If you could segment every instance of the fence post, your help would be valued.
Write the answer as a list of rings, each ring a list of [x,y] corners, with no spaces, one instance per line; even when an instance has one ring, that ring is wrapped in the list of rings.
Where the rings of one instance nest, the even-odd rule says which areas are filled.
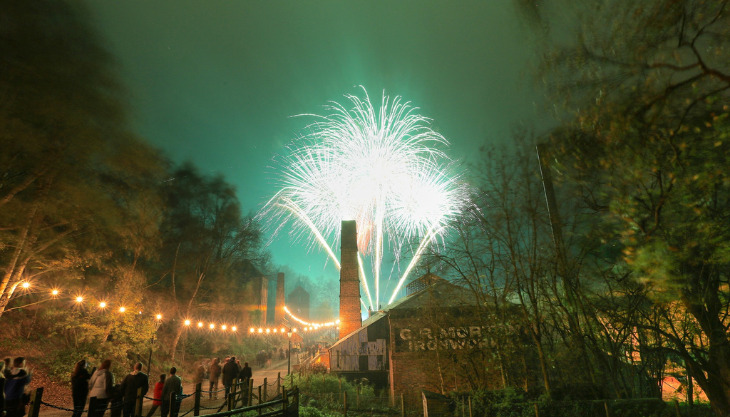
[[[267,390],[267,378],[264,378],[263,387],[263,394],[264,398],[263,399],[265,403],[268,399]]]
[[[259,403],[259,405],[262,404],[262,387],[260,384],[258,387]],[[263,407],[259,407],[258,410],[258,415],[261,416],[262,414]]]
[[[41,404],[43,391],[43,387],[40,387],[32,392],[30,400],[29,407],[28,417],[38,417]]]
[[[136,394],[134,411],[133,415],[137,417],[141,417],[142,413],[142,404],[143,398],[142,391],[142,387],[139,387]]]
[[[344,416],[347,417],[348,408],[347,391],[344,391],[343,400]]]
[[[468,399],[469,415],[469,417],[472,417],[472,407],[471,396],[469,396]]]
[[[253,378],[250,378],[248,382],[249,385],[248,390],[247,406],[252,406],[253,384]]]
[[[403,392],[402,394],[401,392],[400,397],[401,413],[401,417],[405,417],[404,397],[404,396]]]
[[[356,396],[356,408],[359,409],[360,407],[360,401],[361,385],[359,384],[357,385]]]
[[[280,390],[281,392],[281,382],[280,384],[281,379],[280,372],[278,372],[277,375],[277,386],[276,384],[277,390],[277,394]]]
[[[201,393],[202,389],[201,385],[203,385],[199,382],[195,385],[194,404],[194,408],[193,415],[195,416],[199,416],[200,414],[200,409]],[[141,409],[141,403],[140,405],[140,411]]]
[[[282,389],[282,410],[283,414],[281,415],[286,416],[287,414],[287,404],[288,400],[286,391],[283,386]]]

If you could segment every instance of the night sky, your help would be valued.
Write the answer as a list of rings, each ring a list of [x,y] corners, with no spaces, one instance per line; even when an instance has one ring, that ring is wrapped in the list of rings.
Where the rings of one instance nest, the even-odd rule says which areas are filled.
[[[466,1],[313,1],[128,0],[122,1],[88,1],[88,8],[105,45],[118,62],[119,74],[128,91],[134,129],[177,161],[192,160],[203,172],[220,173],[237,188],[244,212],[256,213],[274,192],[272,160],[306,125],[307,119],[290,116],[306,113],[320,113],[328,100],[344,102],[343,93],[359,93],[358,85],[365,86],[374,102],[379,102],[383,89],[390,96],[400,95],[422,109],[420,113],[433,119],[433,127],[452,143],[450,155],[459,161],[474,157],[481,144],[509,142],[512,129],[519,124],[532,125],[544,113],[537,101],[531,66],[535,56],[531,33],[512,0]],[[322,252],[307,252],[307,244],[292,244],[287,235],[279,235],[270,246],[274,262],[315,279],[335,279],[338,273]]]

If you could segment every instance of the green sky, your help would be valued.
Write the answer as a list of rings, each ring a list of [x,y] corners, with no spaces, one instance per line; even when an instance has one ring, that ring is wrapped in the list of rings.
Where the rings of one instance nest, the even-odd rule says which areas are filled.
[[[377,102],[382,91],[405,97],[435,121],[433,127],[452,143],[451,156],[457,159],[473,158],[480,144],[506,142],[515,124],[532,124],[541,112],[536,101],[529,63],[534,55],[530,31],[520,19],[513,0],[451,1],[418,1],[204,0],[133,0],[116,1],[88,0],[89,9],[104,43],[119,63],[120,75],[128,90],[136,131],[167,152],[175,161],[191,160],[204,171],[221,173],[237,188],[244,210],[254,212],[274,193],[272,159],[304,126],[307,120],[292,115],[321,112],[327,100],[342,101],[344,93],[357,93],[356,85],[364,85]],[[270,247],[274,261],[313,278],[338,276],[322,251],[307,251],[307,244],[290,242],[286,235],[277,237]]]

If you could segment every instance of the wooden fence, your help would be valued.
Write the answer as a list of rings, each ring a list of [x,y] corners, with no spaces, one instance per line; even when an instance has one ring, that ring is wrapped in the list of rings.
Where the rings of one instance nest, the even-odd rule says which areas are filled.
[[[238,382],[231,386],[230,390],[223,403],[216,407],[205,407],[201,405],[202,395],[209,391],[203,391],[199,382],[195,387],[193,394],[179,395],[172,394],[169,400],[171,414],[176,414],[182,417],[186,415],[220,417],[254,411],[260,416],[298,416],[300,391],[297,387],[287,388],[279,377],[273,386],[277,391],[269,390],[266,379],[263,384],[255,387],[252,379]],[[42,406],[49,408],[74,413],[73,409],[66,408],[43,402],[43,386],[34,390],[31,394],[28,413],[28,417],[38,417]],[[142,403],[144,399],[157,400],[152,398],[143,396],[140,388],[137,393],[133,416],[142,417]],[[100,403],[105,410],[117,407],[122,407],[122,404],[112,404],[108,407],[108,401],[98,401],[94,398],[89,398],[89,411]],[[184,411],[180,410],[183,400],[193,397],[193,406]],[[206,411],[212,411],[212,413],[200,414]]]

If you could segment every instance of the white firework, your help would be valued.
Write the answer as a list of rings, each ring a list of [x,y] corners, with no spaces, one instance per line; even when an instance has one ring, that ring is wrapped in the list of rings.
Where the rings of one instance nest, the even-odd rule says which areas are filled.
[[[412,258],[398,281],[388,302],[392,302],[426,247],[444,234],[448,221],[458,214],[466,201],[467,193],[459,175],[454,173],[454,164],[441,149],[448,146],[448,142],[430,127],[430,119],[415,113],[418,109],[396,97],[392,101],[384,94],[379,109],[374,108],[364,88],[364,99],[351,95],[346,95],[352,108],[334,102],[326,107],[327,115],[306,115],[316,119],[306,129],[307,133],[288,146],[288,154],[281,157],[280,170],[281,190],[266,204],[259,216],[279,230],[285,224],[292,224],[295,237],[306,238],[326,251],[338,269],[340,265],[332,249],[338,245],[342,220],[356,220],[359,252],[371,255],[375,293],[375,304],[371,296],[367,278],[361,265],[361,282],[371,309],[380,305],[380,275],[384,243],[388,241],[398,260],[403,242],[420,241]]]

